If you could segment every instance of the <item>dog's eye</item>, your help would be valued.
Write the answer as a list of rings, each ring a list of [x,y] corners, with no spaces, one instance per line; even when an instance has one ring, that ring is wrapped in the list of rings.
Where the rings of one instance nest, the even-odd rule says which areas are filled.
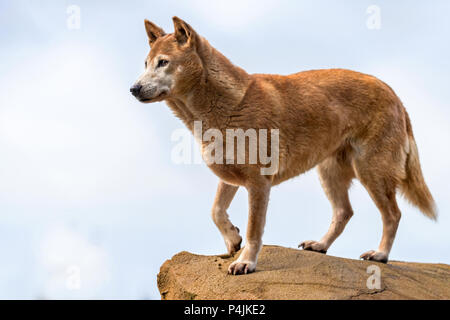
[[[147,68],[147,61],[145,61],[145,68]]]
[[[156,68],[158,68],[166,66],[169,62],[169,61],[162,59],[160,60],[159,60]]]

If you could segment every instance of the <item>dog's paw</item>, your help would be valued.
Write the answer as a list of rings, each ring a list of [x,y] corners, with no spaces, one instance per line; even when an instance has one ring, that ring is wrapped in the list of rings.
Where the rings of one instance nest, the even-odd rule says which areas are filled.
[[[228,274],[233,275],[238,275],[251,273],[255,271],[256,269],[256,263],[251,261],[239,261],[237,260],[230,264],[228,268]]]
[[[388,255],[386,253],[378,251],[372,250],[369,251],[364,253],[360,256],[360,259],[367,260],[375,261],[383,263],[387,263],[388,259]]]
[[[241,247],[242,239],[243,238],[239,237],[240,239],[237,243],[233,243],[233,242],[229,240],[225,240],[226,245],[228,253],[228,255],[233,256],[239,251]]]
[[[227,249],[228,255],[233,256],[234,256],[236,252],[238,252],[241,248],[242,238],[239,234],[239,232],[240,232],[238,227],[235,227],[235,231],[237,231],[228,238],[225,238],[225,242]]]
[[[299,248],[303,248],[305,250],[313,251],[325,254],[327,253],[327,249],[325,245],[322,243],[317,241],[309,240],[307,241],[305,241],[298,245]]]

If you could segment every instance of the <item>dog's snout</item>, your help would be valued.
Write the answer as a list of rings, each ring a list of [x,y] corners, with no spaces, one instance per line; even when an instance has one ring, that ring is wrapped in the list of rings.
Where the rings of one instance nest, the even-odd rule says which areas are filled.
[[[133,85],[130,89],[130,91],[134,96],[138,96],[142,88],[142,85],[138,84]]]

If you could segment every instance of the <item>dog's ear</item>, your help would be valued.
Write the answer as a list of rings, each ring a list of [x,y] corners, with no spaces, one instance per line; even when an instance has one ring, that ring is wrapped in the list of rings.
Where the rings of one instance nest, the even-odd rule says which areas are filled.
[[[174,18],[173,16],[174,30],[175,30],[174,34],[178,44],[183,45],[195,46],[195,45],[197,38],[197,34],[193,28],[187,23],[181,19],[175,16]]]
[[[165,34],[164,30],[153,23],[146,19],[144,20],[146,32],[148,36],[150,46],[152,46],[156,40],[160,37],[165,35]]]

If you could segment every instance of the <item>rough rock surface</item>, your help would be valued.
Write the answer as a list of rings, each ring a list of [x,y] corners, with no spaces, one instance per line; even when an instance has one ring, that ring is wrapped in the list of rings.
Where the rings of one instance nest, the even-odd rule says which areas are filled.
[[[387,265],[379,263],[340,258],[313,252],[274,246],[264,246],[260,254],[256,272],[251,274],[236,276],[227,275],[228,265],[236,258],[228,257],[195,255],[187,252],[180,252],[162,265],[158,278],[158,286],[162,299],[325,299],[450,299],[450,266],[443,264],[412,263],[391,261]],[[379,267],[381,283],[379,289],[375,288],[369,289],[367,285],[368,279],[372,287],[377,283],[373,281],[373,270],[367,268],[373,265]]]

